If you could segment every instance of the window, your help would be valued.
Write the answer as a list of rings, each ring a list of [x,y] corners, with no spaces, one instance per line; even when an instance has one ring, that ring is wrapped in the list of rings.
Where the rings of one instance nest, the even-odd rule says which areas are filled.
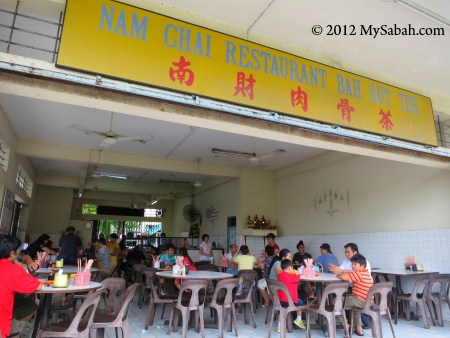
[[[87,204],[83,204],[82,207],[82,214],[97,214],[97,205]]]
[[[154,209],[146,208],[144,211],[144,217],[162,218],[164,213],[164,210],[162,209]]]
[[[9,157],[10,152],[10,148],[4,140],[0,137],[0,168],[4,170],[6,172],[8,167]]]
[[[149,236],[157,232],[161,231],[162,227],[162,223],[160,222],[146,222],[130,221],[126,221],[125,224],[125,231],[124,231],[126,235],[131,235],[131,233],[133,233],[132,237],[135,237],[145,235],[149,235]]]
[[[33,185],[34,184],[29,176],[21,165],[19,163],[19,166],[16,177],[16,183],[27,195],[27,196],[31,198],[32,191]]]

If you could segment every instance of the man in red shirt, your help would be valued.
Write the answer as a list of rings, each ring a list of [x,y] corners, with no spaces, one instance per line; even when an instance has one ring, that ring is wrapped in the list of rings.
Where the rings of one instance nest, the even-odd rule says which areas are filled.
[[[0,235],[0,282],[2,286],[0,288],[0,330],[3,338],[6,338],[11,332],[13,315],[14,293],[30,293],[42,288],[42,285],[39,280],[33,277],[25,271],[25,269],[15,263],[19,253],[19,249],[21,245],[21,241],[15,237],[7,235]]]
[[[283,259],[280,266],[283,271],[277,275],[279,281],[285,284],[293,301],[296,306],[304,304],[298,296],[297,290],[300,279],[300,275],[293,269],[293,262],[289,259]],[[286,307],[288,306],[288,300],[287,296],[284,292],[278,291],[278,294],[281,306]],[[301,318],[302,314],[302,310],[297,310],[297,318],[293,321],[296,325],[305,330],[305,326]],[[279,332],[280,322],[278,324],[277,332]]]

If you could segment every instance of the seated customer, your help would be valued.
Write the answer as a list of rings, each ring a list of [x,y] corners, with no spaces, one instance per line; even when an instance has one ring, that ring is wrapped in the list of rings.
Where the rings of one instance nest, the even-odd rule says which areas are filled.
[[[110,251],[108,247],[106,246],[106,242],[104,238],[99,238],[96,244],[96,258],[99,259],[100,263],[100,267],[98,275],[96,279],[98,281],[100,281],[106,278],[111,274],[110,261]]]
[[[168,244],[167,247],[166,253],[162,254],[160,258],[160,262],[162,263],[162,267],[174,266],[172,265],[176,264],[176,261],[175,246],[172,244]]]
[[[257,281],[257,287],[259,292],[264,300],[263,307],[267,307],[269,304],[269,296],[266,290],[267,288],[267,283],[266,281],[269,277],[271,265],[272,261],[274,257],[274,249],[271,245],[267,245],[262,255],[258,257],[257,264],[261,268],[263,277]]]
[[[254,265],[256,261],[255,257],[251,254],[249,249],[247,245],[242,245],[240,248],[240,255],[239,255],[234,258],[234,262],[238,264],[238,271],[243,270],[252,270]]]
[[[358,253],[351,258],[353,272],[344,272],[337,274],[337,277],[345,281],[353,283],[352,294],[347,294],[345,301],[345,310],[352,310],[353,314],[353,320],[355,324],[355,334],[359,336],[363,336],[364,332],[362,327],[361,312],[367,298],[368,292],[373,283],[372,279],[366,267],[366,258]]]
[[[230,251],[227,255],[227,262],[228,266],[226,270],[226,273],[229,273],[233,275],[233,276],[237,276],[238,270],[238,266],[234,259],[238,254],[238,248],[236,244],[231,244],[230,247]]]
[[[293,301],[296,306],[302,305],[303,301],[298,297],[297,288],[298,290],[298,284],[300,281],[300,276],[293,268],[293,262],[289,259],[285,259],[281,261],[281,266],[282,272],[278,274],[278,280],[284,284],[285,284]],[[278,291],[279,300],[282,307],[288,307],[289,304],[287,296],[283,291]],[[302,320],[302,311],[298,309],[297,313],[297,317],[294,321],[295,324],[302,329],[306,328]],[[277,332],[279,332],[280,322],[278,322]]]
[[[126,259],[122,262],[120,266],[120,270],[123,271],[128,278],[129,283],[130,282],[133,265],[137,264],[141,264],[146,258],[144,254],[141,249],[141,245],[136,245],[133,249],[129,250],[126,256]]]
[[[46,252],[50,255],[54,255],[57,253],[50,249],[49,241],[50,237],[46,234],[42,234],[42,235],[38,237],[35,241],[30,244],[25,251],[25,253],[29,255],[32,259],[36,259],[37,257],[37,252]]]
[[[320,263],[321,264],[323,268],[323,272],[330,272],[329,268],[330,264],[338,265],[338,259],[333,255],[329,244],[327,243],[323,243],[320,247],[321,251],[321,255],[317,258],[316,263]]]
[[[311,259],[312,257],[310,254],[305,252],[305,246],[302,240],[300,240],[297,245],[297,248],[298,252],[294,254],[293,258],[293,262],[295,267],[299,267],[303,265],[305,265],[304,259]]]
[[[24,326],[22,322],[27,323],[31,320],[35,311],[35,307],[30,314],[25,306],[26,313],[19,313],[22,307],[17,307],[14,314],[16,318],[20,318],[18,322],[13,321],[13,306],[15,293],[30,293],[42,288],[42,284],[35,278],[26,272],[24,268],[16,264],[16,260],[19,255],[21,241],[15,237],[7,235],[0,235],[0,281],[1,285],[0,290],[0,331],[3,338],[7,337],[13,332],[22,331]]]
[[[359,253],[357,244],[353,243],[348,243],[344,246],[346,259],[343,261],[339,267],[335,265],[331,264],[329,266],[329,270],[335,274],[345,272],[352,272],[352,264],[350,260],[353,256]],[[369,329],[371,324],[371,319],[369,315],[363,313],[361,317],[364,324],[362,328]],[[366,258],[366,268],[371,276],[371,267],[369,262]],[[349,283],[349,289],[348,293],[352,293],[352,287],[353,287],[352,283]],[[349,320],[349,315],[348,318]]]

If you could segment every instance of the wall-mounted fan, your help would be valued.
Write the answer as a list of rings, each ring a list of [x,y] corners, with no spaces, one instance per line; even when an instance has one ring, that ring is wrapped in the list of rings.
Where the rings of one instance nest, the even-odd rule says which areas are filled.
[[[245,152],[241,151],[231,150],[217,148],[213,148],[212,147],[211,152],[217,154],[221,154],[235,156],[244,157],[248,158],[249,162],[253,164],[258,164],[262,161],[271,157],[280,155],[286,152],[286,150],[282,149],[277,149],[266,153],[258,154],[254,153],[256,152],[249,153],[251,152]]]
[[[183,209],[183,216],[186,221],[192,223],[198,220],[199,219],[201,219],[201,215],[199,211],[194,205],[190,204],[186,205],[185,205]]]
[[[80,131],[88,135],[95,135],[104,137],[99,146],[101,148],[107,148],[119,142],[124,141],[135,141],[143,143],[147,143],[153,136],[152,135],[134,136],[125,136],[116,134],[112,130],[114,113],[112,111],[111,116],[109,130],[105,132],[101,132],[87,129],[77,125],[70,125],[69,127]]]

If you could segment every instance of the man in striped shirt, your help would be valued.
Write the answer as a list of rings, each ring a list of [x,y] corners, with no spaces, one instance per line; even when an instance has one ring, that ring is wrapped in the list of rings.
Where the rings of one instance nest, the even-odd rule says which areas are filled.
[[[364,332],[362,328],[361,311],[364,306],[369,290],[373,283],[370,273],[366,268],[367,262],[365,257],[359,254],[355,254],[350,260],[352,264],[352,272],[344,272],[337,274],[337,277],[345,281],[351,282],[353,286],[352,294],[347,295],[345,302],[345,310],[352,310],[353,314],[353,318],[355,325],[355,329],[354,333],[359,336],[363,336]]]

